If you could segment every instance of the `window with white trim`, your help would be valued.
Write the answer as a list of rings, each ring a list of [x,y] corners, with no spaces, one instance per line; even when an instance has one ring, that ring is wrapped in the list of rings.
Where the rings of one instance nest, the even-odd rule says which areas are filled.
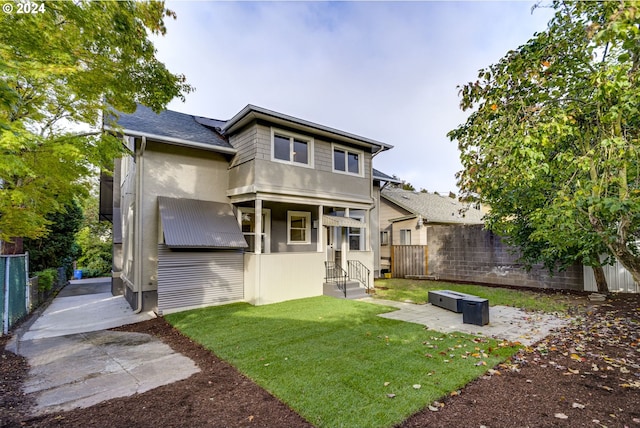
[[[363,176],[363,166],[364,152],[336,145],[333,145],[332,149],[333,157],[333,171],[335,172],[361,176]]]
[[[272,128],[272,160],[274,161],[296,165],[309,167],[313,167],[313,138],[300,135]]]
[[[261,245],[261,253],[270,253],[270,231],[271,227],[270,222],[271,215],[269,209],[262,209],[262,232],[256,235],[255,226],[255,208],[239,207],[238,210],[240,219],[239,220],[240,226],[244,236],[249,246],[247,250],[249,252],[255,252],[256,244],[256,236],[259,236],[259,240]]]
[[[287,244],[311,244],[311,212],[288,211],[287,216]]]
[[[400,232],[400,245],[411,245],[411,230],[409,229],[401,229]]]
[[[359,251],[364,250],[365,241],[364,236],[364,228],[349,227],[347,230],[348,241],[349,245],[349,250],[354,251]],[[356,216],[350,215],[350,218],[363,222],[364,218],[363,216]]]

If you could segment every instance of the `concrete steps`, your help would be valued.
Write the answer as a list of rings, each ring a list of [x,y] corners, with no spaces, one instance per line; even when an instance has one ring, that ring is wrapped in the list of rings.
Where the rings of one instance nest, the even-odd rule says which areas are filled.
[[[358,299],[368,297],[370,295],[366,293],[366,289],[357,281],[347,281],[346,285],[347,287],[347,299]],[[345,298],[343,292],[339,290],[335,282],[331,282],[329,283],[323,283],[323,294],[329,296],[340,298]]]

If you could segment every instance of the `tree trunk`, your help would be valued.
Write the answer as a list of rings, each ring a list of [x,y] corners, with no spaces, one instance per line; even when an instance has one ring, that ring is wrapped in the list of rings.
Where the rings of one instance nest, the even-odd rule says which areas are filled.
[[[603,294],[608,294],[609,292],[607,281],[602,266],[598,265],[599,266],[592,266],[592,268],[597,286],[598,293]]]
[[[6,255],[23,254],[23,238],[14,237],[12,242],[4,241],[0,241],[0,254]]]
[[[632,276],[634,281],[640,285],[640,257],[636,257],[635,255],[627,245],[627,240],[625,239],[628,235],[628,230],[630,223],[627,218],[621,219],[618,225],[617,232],[617,239],[611,240],[606,232],[606,228],[602,224],[591,212],[589,215],[590,222],[594,229],[602,238],[608,248],[617,260]]]
[[[636,257],[629,249],[626,245],[618,245],[617,242],[609,245],[613,253],[616,258],[620,263],[632,276],[634,281],[638,284],[640,284],[640,258]]]

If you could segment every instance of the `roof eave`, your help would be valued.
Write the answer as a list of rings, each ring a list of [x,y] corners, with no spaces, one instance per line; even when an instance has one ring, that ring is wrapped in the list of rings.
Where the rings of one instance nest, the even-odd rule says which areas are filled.
[[[359,145],[378,147],[380,151],[390,150],[394,146],[367,138],[301,119],[249,104],[226,123],[222,130],[223,134],[228,134],[240,128],[256,119],[263,119],[278,125],[291,127],[302,130],[312,129],[315,134],[331,138],[339,137],[344,141]]]
[[[185,147],[195,148],[227,154],[235,155],[238,151],[234,148],[230,148],[199,142],[182,139],[173,137],[169,137],[155,134],[147,133],[130,129],[118,129],[107,126],[103,128],[108,131],[119,133],[125,135],[137,137],[144,137],[150,139],[155,140],[174,145]]]

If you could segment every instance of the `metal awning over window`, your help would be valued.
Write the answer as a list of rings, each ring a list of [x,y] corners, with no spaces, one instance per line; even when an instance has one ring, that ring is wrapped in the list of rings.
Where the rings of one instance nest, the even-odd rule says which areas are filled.
[[[248,247],[230,204],[217,202],[163,197],[158,197],[160,215],[165,244],[170,248],[195,248],[236,249]]]
[[[345,217],[327,215],[323,215],[322,221],[324,226],[342,227],[361,228],[366,228],[366,224],[356,219]]]

